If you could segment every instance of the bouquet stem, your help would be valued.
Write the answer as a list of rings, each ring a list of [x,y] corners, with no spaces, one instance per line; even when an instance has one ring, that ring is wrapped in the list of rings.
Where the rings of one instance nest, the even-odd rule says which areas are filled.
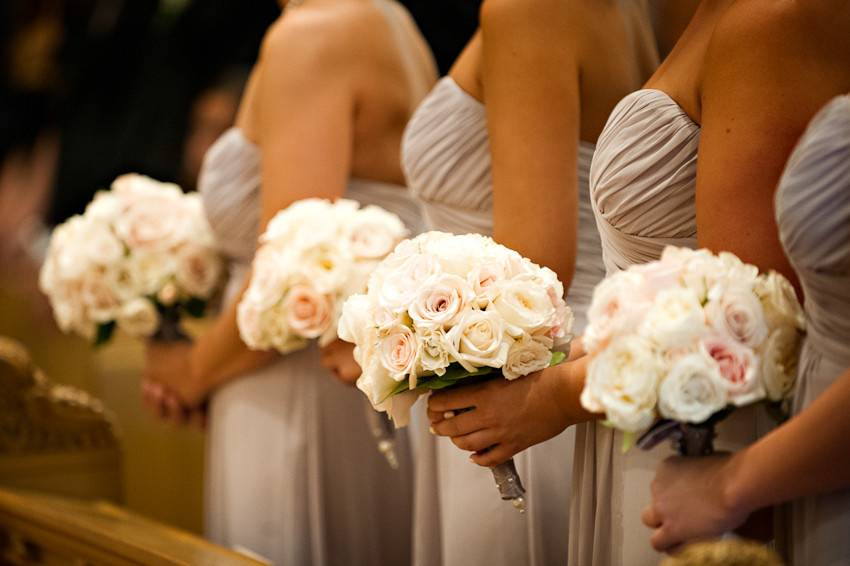
[[[714,423],[697,425],[689,424],[681,424],[681,434],[674,438],[674,446],[680,455],[689,457],[704,456],[714,453],[714,447],[713,443],[715,436]]]
[[[367,423],[377,443],[377,448],[384,456],[389,466],[394,470],[399,469],[399,463],[396,449],[395,426],[386,413],[374,410],[370,403],[365,402]]]
[[[166,342],[189,342],[191,339],[182,328],[180,324],[180,313],[177,305],[165,307],[160,307],[160,313],[161,319],[160,326],[150,339],[155,341]]]
[[[496,483],[502,499],[506,501],[510,501],[515,508],[521,513],[525,513],[526,507],[524,496],[525,491],[515,465],[514,459],[512,458],[507,461],[491,468]]]

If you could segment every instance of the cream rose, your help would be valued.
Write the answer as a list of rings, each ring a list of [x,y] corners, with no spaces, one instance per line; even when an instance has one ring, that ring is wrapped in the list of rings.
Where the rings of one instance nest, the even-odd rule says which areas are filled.
[[[415,254],[407,257],[398,266],[391,270],[378,268],[368,284],[380,289],[378,299],[379,305],[394,312],[402,312],[407,310],[419,293],[421,287],[440,274],[440,267],[435,257],[427,255]]]
[[[210,297],[218,282],[222,267],[219,259],[216,253],[208,247],[190,244],[186,244],[179,249],[175,277],[177,283],[187,295],[197,298],[206,299]]]
[[[411,374],[415,372],[419,348],[416,336],[411,329],[403,325],[398,325],[390,328],[380,340],[379,353],[381,364],[387,371],[392,379],[396,381],[401,381]]]
[[[706,309],[706,313],[712,326],[719,331],[752,348],[758,348],[767,336],[768,331],[763,308],[760,301],[748,285],[735,285],[734,283],[724,289],[719,296],[710,295]]]
[[[666,418],[689,423],[702,423],[727,405],[726,389],[717,362],[701,353],[683,355],[672,366],[660,384],[658,406],[660,414]]]
[[[642,324],[640,332],[646,337],[663,348],[679,348],[688,346],[706,330],[705,316],[702,308],[695,294],[690,289],[674,287],[659,292],[655,298],[653,305],[646,314]]]
[[[83,247],[88,258],[91,262],[104,266],[108,266],[121,260],[124,254],[124,249],[121,243],[107,226],[99,223],[90,222],[83,241],[79,242]]]
[[[455,275],[444,274],[437,277],[422,287],[408,309],[408,313],[416,327],[429,329],[446,328],[455,323],[466,307],[473,298],[472,292],[465,280]]]
[[[424,329],[417,332],[418,340],[420,347],[419,357],[423,372],[432,372],[439,376],[443,376],[451,362],[449,354],[450,345],[448,343],[448,339],[444,331],[440,329],[430,330]]]
[[[588,310],[588,323],[583,340],[585,348],[591,353],[596,352],[615,336],[635,331],[645,312],[651,307],[651,303],[639,291],[643,281],[639,274],[629,271],[622,271],[614,274],[601,281],[594,290],[592,300]]]
[[[703,354],[717,363],[720,375],[730,402],[738,406],[748,405],[764,398],[765,390],[759,378],[759,362],[752,350],[738,342],[719,335],[710,335],[700,340],[700,350]]]
[[[502,373],[505,378],[510,380],[542,370],[549,366],[552,356],[550,349],[543,343],[528,336],[524,336],[519,340],[515,341],[511,344],[506,361],[502,369]]]
[[[355,257],[366,259],[380,259],[389,254],[400,240],[405,236],[406,230],[400,219],[395,215],[374,206],[368,206],[359,210],[347,227],[350,250]]]
[[[263,309],[253,302],[248,300],[241,300],[237,308],[237,324],[240,336],[243,342],[251,349],[267,349],[270,345],[270,340],[264,335],[263,318]]]
[[[799,329],[805,329],[805,314],[798,300],[794,289],[788,280],[778,273],[771,271],[767,275],[760,277],[756,285],[756,291],[762,302],[769,325],[775,327],[782,325],[792,325]]]
[[[249,286],[246,292],[246,298],[252,302],[259,308],[269,308],[281,300],[284,292],[284,281],[280,271],[281,261],[276,250],[270,247],[259,247],[253,261],[251,278]]]
[[[661,376],[662,365],[651,343],[644,339],[633,335],[614,338],[608,346],[589,362],[586,383],[580,398],[582,405],[591,412],[604,412],[609,422],[616,427],[624,431],[639,432],[648,428],[654,421],[657,396],[657,385]]]
[[[325,331],[332,322],[333,306],[329,298],[306,285],[295,285],[287,292],[283,303],[286,313],[286,321],[288,326],[301,337],[310,339],[317,338]]]
[[[557,325],[557,312],[550,299],[547,289],[541,285],[522,279],[513,279],[500,285],[499,295],[493,303],[493,307],[501,316],[507,324],[507,330],[513,337],[519,337],[525,332],[532,334],[542,329],[549,329]]]
[[[796,379],[798,359],[802,339],[801,334],[792,327],[786,326],[780,326],[771,333],[765,342],[760,352],[761,360],[761,377],[769,399],[773,401],[780,401],[790,396],[794,388]]]
[[[155,333],[160,323],[160,317],[154,305],[147,299],[141,298],[137,298],[122,305],[117,314],[117,324],[120,329],[129,335],[135,337],[148,337]]]
[[[118,236],[130,249],[132,253],[147,253],[167,250],[185,240],[187,236],[188,226],[178,196],[157,191],[136,200],[125,207],[121,216],[116,219],[114,227]]]
[[[91,272],[82,280],[80,290],[81,292],[80,299],[86,308],[89,318],[93,321],[99,323],[104,323],[114,320],[120,306],[120,302],[113,290],[107,283],[103,273],[97,272]]]
[[[475,372],[477,368],[484,366],[500,368],[505,364],[510,343],[505,333],[505,326],[503,321],[497,313],[490,311],[466,311],[455,326],[447,332],[447,343],[450,347],[449,353],[466,371]]]

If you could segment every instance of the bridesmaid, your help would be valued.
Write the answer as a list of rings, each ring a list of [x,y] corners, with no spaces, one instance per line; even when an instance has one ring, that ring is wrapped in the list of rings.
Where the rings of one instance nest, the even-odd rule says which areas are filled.
[[[258,233],[274,213],[305,197],[338,198],[344,196],[395,211],[415,231],[419,225],[419,208],[406,189],[399,159],[401,139],[408,118],[435,81],[436,72],[429,51],[409,16],[397,2],[386,0],[293,0],[268,32],[233,129],[224,134],[208,152],[199,182],[209,220],[232,267],[224,312],[193,345],[149,344],[147,379],[171,389],[186,406],[194,407],[210,394],[207,476],[207,529],[212,539],[225,545],[245,548],[283,566],[403,564],[410,560],[410,471],[393,472],[378,452],[366,422],[362,394],[338,382],[320,366],[316,346],[284,357],[249,351],[240,341],[235,321],[236,304],[246,284]]]
[[[850,69],[846,60],[848,7],[840,2],[782,4],[760,0],[704,0],[671,54],[643,89],[628,96],[616,107],[599,139],[591,171],[591,192],[608,272],[658,258],[666,244],[732,251],[748,262],[794,276],[781,250],[772,211],[772,192],[792,145],[818,107],[842,88]],[[634,450],[624,457],[616,434],[598,423],[578,426],[573,507],[570,534],[570,563],[608,565],[656,564],[659,559],[647,543],[638,519],[648,500],[648,488],[655,465],[671,452],[662,446],[649,453]],[[540,373],[536,381],[543,392],[500,395],[449,393],[431,398],[437,413],[473,404],[488,418],[471,417],[450,433],[456,436],[475,432],[492,443],[512,448],[475,458],[484,465],[496,463],[533,442],[538,442],[566,424],[591,420],[578,401],[587,360],[583,359]],[[740,411],[721,425],[718,446],[734,450],[750,444],[764,425],[753,411]],[[434,425],[438,433],[448,433],[442,424]],[[487,447],[473,444],[468,448],[478,450]]]
[[[568,301],[576,314],[576,331],[582,332],[585,310],[592,288],[604,274],[598,239],[587,194],[588,171],[595,141],[614,102],[645,80],[657,62],[647,5],[642,1],[487,0],[482,7],[480,28],[446,77],[440,81],[412,118],[404,137],[403,160],[409,184],[423,203],[429,228],[457,233],[474,232],[493,235],[496,240],[555,270],[569,290]],[[516,464],[528,490],[529,508],[525,517],[500,499],[490,471],[470,464],[464,451],[467,441],[431,437],[422,413],[411,434],[419,433],[414,527],[415,565],[546,565],[566,562],[572,434],[567,432],[518,456]],[[491,387],[502,388],[504,380],[494,380]]]
[[[792,565],[850,564],[850,459],[843,448],[850,430],[846,408],[850,402],[850,206],[850,95],[838,96],[819,112],[794,150],[776,192],[776,215],[781,240],[804,290],[809,332],[802,353],[794,405],[795,418],[741,453],[695,460],[671,459],[660,465],[653,487],[653,504],[644,512],[644,522],[653,529],[652,544],[662,551],[692,539],[710,537],[738,527],[753,510],[793,499],[791,533]]]

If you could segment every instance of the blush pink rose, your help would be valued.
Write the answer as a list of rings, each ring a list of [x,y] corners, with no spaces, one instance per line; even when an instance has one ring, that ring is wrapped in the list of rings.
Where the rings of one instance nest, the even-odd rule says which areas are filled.
[[[316,338],[325,332],[331,323],[333,309],[332,303],[326,295],[322,295],[306,285],[296,285],[290,290],[285,299],[285,307],[287,315],[287,321],[292,330],[302,337],[311,339]]]
[[[716,335],[711,335],[701,340],[700,347],[705,354],[717,363],[723,383],[732,403],[739,406],[749,404],[762,399],[765,395],[765,391],[758,377],[758,363],[752,350],[735,341]]]

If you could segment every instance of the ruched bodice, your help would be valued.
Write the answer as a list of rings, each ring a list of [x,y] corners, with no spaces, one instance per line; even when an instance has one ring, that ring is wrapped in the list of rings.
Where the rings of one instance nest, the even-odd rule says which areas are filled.
[[[660,90],[644,89],[628,95],[613,110],[597,142],[596,150],[590,170],[590,196],[602,242],[604,263],[609,272],[657,259],[666,245],[694,247],[696,243],[695,187],[697,154],[700,129],[673,99]]]
[[[776,194],[776,215],[783,245],[804,289],[808,342],[825,356],[850,368],[850,96],[842,96],[833,100],[813,120],[791,156]]]
[[[202,196],[206,213],[220,247],[229,259],[238,264],[248,264],[253,257],[259,229],[260,207],[261,155],[258,147],[249,141],[238,128],[230,128],[207,152],[199,181],[199,190]],[[382,182],[351,178],[344,196],[364,204],[374,204],[398,215],[413,234],[418,234],[422,227],[422,216],[420,207],[407,188]]]
[[[778,228],[785,251],[797,274],[804,291],[807,334],[800,358],[798,377],[794,397],[794,413],[804,410],[850,368],[850,96],[841,96],[828,103],[814,118],[792,153],[777,189],[775,204]],[[791,507],[791,566],[814,564],[830,566],[850,564],[850,490],[844,490],[793,501]]]
[[[422,202],[428,228],[458,233],[474,232],[489,235],[493,234],[493,200],[487,119],[484,105],[462,89],[451,77],[445,77],[435,87],[411,118],[404,135],[402,149],[402,160],[408,183],[414,195]],[[580,141],[578,159],[579,225],[576,270],[567,298],[576,314],[576,331],[583,331],[585,306],[589,303],[593,288],[604,274],[601,258],[601,249],[588,191],[588,178],[595,145]]]

